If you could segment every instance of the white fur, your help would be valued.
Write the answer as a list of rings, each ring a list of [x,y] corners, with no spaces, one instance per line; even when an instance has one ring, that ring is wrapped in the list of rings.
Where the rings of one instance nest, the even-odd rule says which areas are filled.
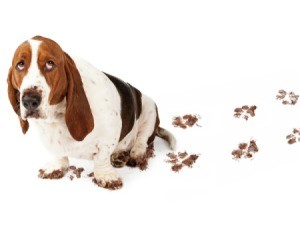
[[[111,165],[110,158],[113,153],[125,150],[131,150],[131,157],[137,157],[142,156],[146,151],[148,138],[152,135],[154,128],[156,117],[156,108],[154,103],[148,96],[142,95],[142,112],[138,120],[136,121],[132,130],[121,142],[118,142],[122,126],[121,111],[121,100],[118,92],[113,83],[108,79],[106,75],[85,61],[80,59],[73,58],[82,78],[84,89],[90,105],[94,119],[94,130],[82,141],[77,141],[73,139],[68,130],[64,118],[65,100],[58,105],[50,106],[48,100],[50,89],[42,75],[40,74],[37,63],[37,53],[40,42],[35,40],[29,40],[32,50],[32,56],[31,65],[21,87],[21,97],[24,90],[36,86],[42,91],[42,100],[38,109],[43,117],[40,119],[28,119],[30,123],[35,123],[38,127],[41,134],[41,138],[55,159],[55,164],[46,165],[43,170],[48,173],[59,168],[63,169],[67,163],[67,157],[94,159],[94,173],[96,180],[103,182],[108,182],[116,180],[120,177]],[[21,105],[21,111],[22,117],[25,117],[25,108]]]

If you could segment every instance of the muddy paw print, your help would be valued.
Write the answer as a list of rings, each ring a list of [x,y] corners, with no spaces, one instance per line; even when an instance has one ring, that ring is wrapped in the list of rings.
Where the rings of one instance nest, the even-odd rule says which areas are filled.
[[[238,149],[236,149],[232,151],[233,159],[238,160],[242,158],[248,158],[253,159],[253,155],[259,151],[259,150],[255,141],[256,140],[251,140],[249,144],[247,143],[240,143]]]
[[[300,95],[297,95],[293,92],[291,92],[287,93],[286,91],[281,89],[281,90],[278,91],[278,95],[276,95],[276,99],[281,100],[282,102],[282,104],[287,105],[295,105],[297,103],[299,96]]]
[[[70,175],[69,178],[71,181],[75,178],[73,177],[76,176],[76,178],[81,178],[81,174],[84,170],[85,169],[81,167],[77,168],[76,166],[70,166],[69,169],[73,174],[74,175]]]
[[[255,105],[250,107],[251,106],[245,105],[240,108],[236,108],[234,111],[234,117],[238,118],[242,118],[246,120],[246,122],[249,118],[250,117],[254,117],[255,115],[255,110],[257,109],[257,105],[256,107]]]
[[[294,132],[290,134],[286,136],[286,137],[288,144],[293,144],[297,142],[300,142],[300,129],[298,129],[294,128],[293,131]]]
[[[183,129],[186,129],[187,127],[191,127],[195,125],[200,127],[201,126],[197,124],[198,120],[202,118],[198,115],[187,114],[183,116],[177,116],[173,118],[172,126],[173,125],[175,127],[179,127]]]
[[[165,162],[172,164],[171,168],[173,172],[178,172],[185,166],[191,168],[198,158],[200,156],[196,154],[192,154],[190,155],[186,152],[180,152],[177,154],[173,153],[169,153],[166,155],[170,158]]]

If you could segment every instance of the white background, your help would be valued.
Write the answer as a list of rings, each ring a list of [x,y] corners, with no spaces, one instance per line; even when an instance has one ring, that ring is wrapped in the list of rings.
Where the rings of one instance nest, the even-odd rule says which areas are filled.
[[[217,1],[113,1],[12,1],[0,2],[1,35],[0,40],[0,128],[1,151],[0,186],[0,238],[207,238],[299,238],[300,234],[300,143],[288,146],[285,137],[295,127],[300,127],[300,103],[294,106],[285,106],[275,99],[278,89],[300,92],[300,2],[287,0]],[[161,117],[162,126],[172,131],[178,140],[178,150],[186,150],[190,153],[202,153],[193,169],[184,169],[178,174],[172,172],[165,160],[169,150],[164,142],[159,139],[155,141],[156,157],[150,161],[149,168],[146,172],[127,168],[118,170],[124,181],[124,188],[118,191],[107,191],[94,185],[85,175],[92,170],[92,161],[72,159],[71,163],[86,169],[81,179],[42,180],[37,178],[38,170],[49,158],[47,151],[41,144],[33,127],[23,136],[16,116],[12,110],[7,98],[6,76],[15,48],[22,42],[36,35],[41,35],[55,39],[69,54],[81,56],[102,70],[117,76],[135,86],[156,101]],[[253,160],[243,159],[238,162],[231,159],[231,151],[241,142],[248,141],[252,138],[256,140],[260,150]],[[173,116],[185,113],[196,113],[202,115],[201,126],[185,130],[174,128],[171,124]],[[246,121],[233,117],[233,109],[244,104],[257,105],[257,116]]]

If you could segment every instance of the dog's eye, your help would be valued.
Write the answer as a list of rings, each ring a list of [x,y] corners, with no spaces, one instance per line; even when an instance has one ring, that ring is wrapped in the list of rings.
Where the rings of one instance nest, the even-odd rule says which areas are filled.
[[[54,62],[50,60],[51,61],[47,61],[45,65],[45,71],[49,71],[53,70],[54,66]]]
[[[22,71],[24,70],[25,66],[25,65],[24,61],[21,61],[17,63],[16,68],[17,70],[21,72]]]

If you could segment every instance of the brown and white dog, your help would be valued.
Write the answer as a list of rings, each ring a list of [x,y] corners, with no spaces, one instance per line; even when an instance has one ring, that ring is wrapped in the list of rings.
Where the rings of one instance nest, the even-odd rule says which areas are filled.
[[[19,118],[24,135],[29,127],[28,121],[37,125],[41,134],[41,138],[53,156],[53,160],[40,170],[40,178],[62,178],[69,167],[68,157],[94,159],[94,182],[101,187],[115,189],[122,187],[122,182],[118,174],[111,164],[111,158],[125,151],[130,152],[131,160],[136,160],[137,165],[145,155],[148,145],[158,136],[168,141],[171,148],[175,147],[176,141],[172,134],[159,126],[159,119],[156,105],[151,99],[132,86],[117,78],[100,71],[82,59],[73,59],[54,41],[37,35],[22,44],[16,49],[8,76],[8,95],[13,108]]]

